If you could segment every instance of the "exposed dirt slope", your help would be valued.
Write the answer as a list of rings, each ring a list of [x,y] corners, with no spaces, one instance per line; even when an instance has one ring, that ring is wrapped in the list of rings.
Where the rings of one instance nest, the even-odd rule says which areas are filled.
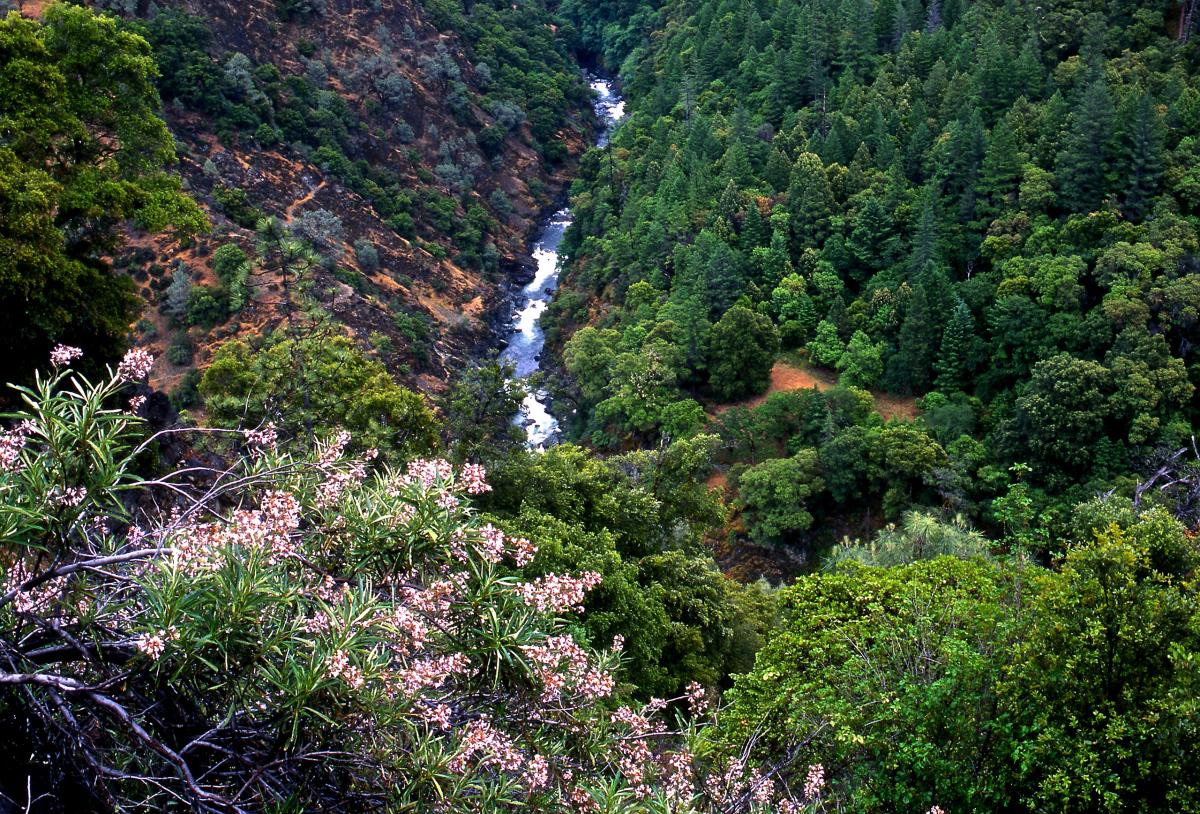
[[[765,393],[743,401],[719,405],[710,410],[714,416],[736,406],[752,408],[761,404],[773,393],[815,388],[821,391],[829,390],[837,384],[835,376],[830,372],[805,366],[801,367],[785,361],[778,361],[772,368],[770,385]],[[882,391],[873,391],[876,409],[885,419],[912,420],[918,413],[915,399],[886,393]]]

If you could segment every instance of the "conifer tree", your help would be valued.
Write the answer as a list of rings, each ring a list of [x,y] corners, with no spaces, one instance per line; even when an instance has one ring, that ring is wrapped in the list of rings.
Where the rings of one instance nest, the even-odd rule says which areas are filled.
[[[1151,96],[1146,91],[1132,96],[1122,105],[1118,125],[1120,152],[1118,158],[1119,174],[1123,188],[1123,212],[1131,221],[1140,222],[1149,214],[1153,199],[1159,191],[1164,162],[1165,142],[1164,124]]]
[[[935,384],[938,389],[953,392],[962,390],[965,386],[975,358],[975,349],[979,341],[975,334],[975,323],[969,307],[960,299],[954,309],[942,335],[940,352],[935,367],[937,374]]]
[[[820,157],[811,153],[804,153],[798,159],[794,167],[788,193],[788,208],[792,217],[793,251],[800,252],[807,248],[819,248],[828,235],[830,218],[834,210],[834,197]]]
[[[982,226],[1012,207],[1016,200],[1021,178],[1022,162],[1012,130],[1005,120],[1001,120],[992,131],[988,139],[986,152],[982,164],[978,188],[978,213]]]
[[[791,178],[791,164],[784,153],[779,148],[774,148],[769,154],[763,177],[770,185],[775,192],[783,192],[788,188]]]
[[[1115,114],[1111,97],[1103,78],[1098,78],[1087,87],[1070,117],[1068,130],[1062,150],[1058,154],[1055,169],[1061,203],[1072,212],[1089,212],[1099,209],[1110,187],[1109,174],[1111,168],[1112,144]]]
[[[924,287],[918,284],[909,300],[897,342],[897,350],[888,362],[885,386],[890,390],[903,393],[921,392],[927,387],[938,344],[938,324],[933,318]]]
[[[870,275],[885,268],[895,261],[900,252],[899,239],[896,235],[891,215],[877,197],[870,196],[856,217],[854,227],[849,237],[848,244],[851,253],[861,266],[861,271],[854,273],[855,277],[864,282]]]

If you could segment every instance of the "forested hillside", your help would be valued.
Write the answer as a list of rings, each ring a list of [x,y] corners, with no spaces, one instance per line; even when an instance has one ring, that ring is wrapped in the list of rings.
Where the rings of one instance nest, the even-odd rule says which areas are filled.
[[[1030,512],[1061,520],[1071,503],[1125,482],[1188,441],[1196,421],[1197,339],[1200,110],[1197,51],[1179,21],[1194,12],[1175,3],[822,2],[730,0],[696,3],[570,5],[585,43],[621,69],[632,115],[609,152],[587,156],[573,191],[578,220],[568,239],[571,264],[549,324],[561,343],[565,400],[579,408],[576,432],[601,448],[687,435],[706,424],[706,406],[764,392],[775,356],[834,371],[841,387],[833,392],[777,395],[758,409],[723,412],[717,424],[732,460],[756,465],[738,492],[753,511],[763,484],[792,489],[808,510],[767,526],[750,520],[757,537],[795,540],[813,521],[879,506],[888,518],[914,503],[946,506],[1001,525],[995,501],[1018,481],[1029,488]],[[896,426],[870,418],[869,389],[919,397],[920,421]]]
[[[427,814],[930,814],[1200,812],[1200,395],[1200,2],[1098,0],[273,0],[1,2],[0,93],[0,373],[0,644],[0,814]],[[495,357],[514,316],[542,308],[513,298],[536,262],[547,344],[527,381]],[[542,449],[517,417],[530,390],[545,387],[565,433]],[[587,84],[619,87],[630,115],[608,137]],[[569,221],[560,278],[546,241]]]

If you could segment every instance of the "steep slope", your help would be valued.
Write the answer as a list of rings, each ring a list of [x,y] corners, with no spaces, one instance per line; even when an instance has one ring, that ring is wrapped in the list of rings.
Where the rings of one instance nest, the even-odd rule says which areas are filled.
[[[165,115],[179,145],[179,172],[212,219],[214,231],[192,242],[130,235],[130,250],[115,260],[132,273],[149,305],[138,327],[140,339],[170,357],[155,369],[155,383],[169,391],[194,385],[194,375],[224,338],[268,333],[281,322],[280,280],[256,260],[254,226],[261,216],[277,216],[317,253],[307,277],[310,301],[407,384],[437,391],[452,369],[493,342],[492,325],[511,287],[526,275],[521,258],[541,212],[559,197],[570,161],[581,151],[591,124],[586,89],[543,4],[474,3],[468,15],[458,3],[379,0],[370,3],[269,0],[161,3],[109,0],[90,5],[116,13],[151,42],[160,70]],[[213,262],[216,250],[228,243],[242,247],[250,266],[233,272],[247,293],[232,299]]]

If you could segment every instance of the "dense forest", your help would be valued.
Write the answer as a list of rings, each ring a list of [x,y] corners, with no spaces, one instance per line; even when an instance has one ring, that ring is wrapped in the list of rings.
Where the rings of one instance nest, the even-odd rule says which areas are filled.
[[[1040,522],[1062,523],[1074,503],[1137,477],[1158,452],[1185,446],[1196,420],[1197,168],[1200,103],[1196,58],[1174,3],[752,2],[665,4],[647,21],[616,4],[597,4],[580,27],[591,45],[621,67],[631,115],[610,152],[585,157],[574,191],[577,217],[566,287],[554,305],[551,326],[562,344],[566,400],[579,407],[576,433],[602,449],[686,436],[708,425],[707,409],[766,391],[775,354],[833,372],[834,393],[773,396],[764,406],[723,411],[717,424],[732,462],[751,465],[750,481],[806,480],[806,511],[757,535],[797,543],[813,522],[879,505],[889,519],[910,505],[941,505],[1001,528],[995,501],[1021,483]],[[871,418],[868,390],[915,396],[921,420],[903,426]],[[787,453],[791,466],[762,461]]]
[[[1200,412],[1200,3],[1099,0],[324,0],[21,2],[0,3],[0,376],[0,689],[0,814],[191,811],[200,814],[541,811],[580,814],[1200,812]],[[567,200],[572,214],[540,372],[524,381],[496,359],[539,222]],[[598,147],[584,67],[618,82],[629,117]],[[564,437],[535,450],[516,416],[531,387],[549,390]]]

